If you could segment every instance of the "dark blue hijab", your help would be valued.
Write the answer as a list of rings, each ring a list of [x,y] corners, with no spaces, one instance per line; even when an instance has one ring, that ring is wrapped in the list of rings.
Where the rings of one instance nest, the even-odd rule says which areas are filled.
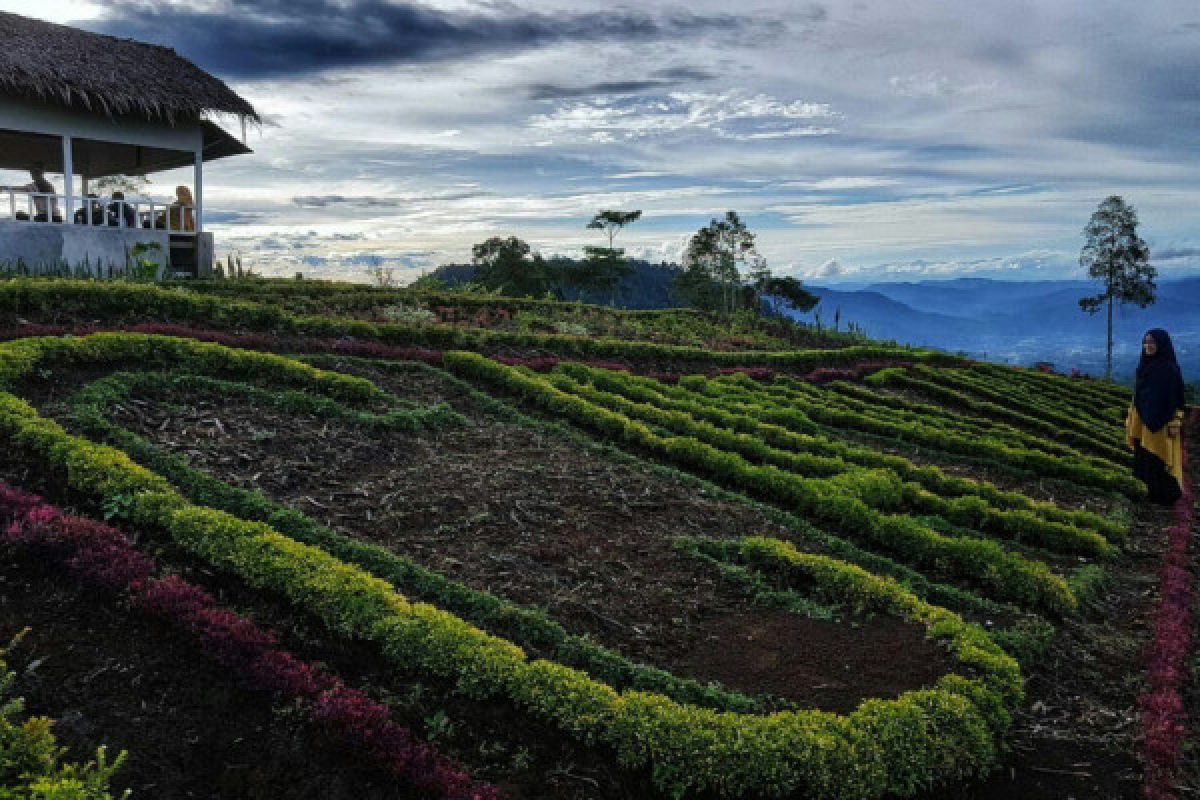
[[[1152,329],[1146,333],[1154,338],[1157,346],[1155,356],[1147,356],[1143,348],[1136,374],[1134,404],[1143,423],[1152,432],[1157,432],[1173,418],[1176,411],[1185,407],[1184,384],[1172,342],[1167,332],[1161,329]]]

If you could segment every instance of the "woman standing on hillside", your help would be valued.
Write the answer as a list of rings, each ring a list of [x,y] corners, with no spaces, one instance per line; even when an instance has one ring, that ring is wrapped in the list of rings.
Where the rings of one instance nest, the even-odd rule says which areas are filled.
[[[1126,418],[1126,442],[1134,451],[1134,474],[1146,484],[1150,499],[1157,503],[1172,504],[1181,496],[1183,483],[1181,430],[1185,404],[1183,379],[1169,335],[1163,329],[1152,329],[1145,334],[1142,344],[1142,354],[1137,368],[1134,396]]]

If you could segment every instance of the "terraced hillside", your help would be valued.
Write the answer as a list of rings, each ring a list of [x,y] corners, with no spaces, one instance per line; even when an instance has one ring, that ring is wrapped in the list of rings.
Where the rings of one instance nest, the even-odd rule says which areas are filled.
[[[1140,797],[1145,777],[1138,712],[1169,518],[1142,505],[1122,436],[1129,390],[772,323],[467,296],[435,296],[300,282],[236,282],[168,287],[19,280],[0,282],[0,481],[0,519],[5,531],[3,636],[31,629],[4,657],[30,713],[54,717],[69,760],[86,761],[100,744],[129,753],[110,782],[155,797],[806,797]],[[512,322],[529,309],[543,322]]]

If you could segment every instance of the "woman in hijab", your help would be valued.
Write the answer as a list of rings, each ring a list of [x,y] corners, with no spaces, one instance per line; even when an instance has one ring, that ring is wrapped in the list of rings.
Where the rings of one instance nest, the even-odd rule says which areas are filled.
[[[1172,504],[1181,496],[1183,482],[1181,429],[1185,405],[1183,380],[1170,337],[1163,329],[1152,329],[1145,334],[1142,345],[1142,353],[1137,369],[1134,397],[1126,418],[1126,442],[1134,451],[1134,474],[1146,484],[1150,499],[1157,503]]]
[[[184,185],[178,185],[176,189],[176,200],[169,208],[171,230],[191,232],[195,230],[194,213],[195,204],[189,188]]]

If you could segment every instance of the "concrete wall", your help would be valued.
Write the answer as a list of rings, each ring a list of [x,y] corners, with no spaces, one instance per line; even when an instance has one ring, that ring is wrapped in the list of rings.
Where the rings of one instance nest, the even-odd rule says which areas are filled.
[[[157,243],[162,249],[145,253],[143,257],[167,267],[169,259],[169,237],[167,231],[152,229],[129,229],[10,220],[0,219],[0,272],[22,267],[33,274],[59,274],[68,268],[72,273],[83,270],[96,277],[122,276],[132,264],[132,250],[139,243]],[[198,270],[201,277],[211,275],[213,246],[211,234],[205,233],[201,235],[197,256]]]

